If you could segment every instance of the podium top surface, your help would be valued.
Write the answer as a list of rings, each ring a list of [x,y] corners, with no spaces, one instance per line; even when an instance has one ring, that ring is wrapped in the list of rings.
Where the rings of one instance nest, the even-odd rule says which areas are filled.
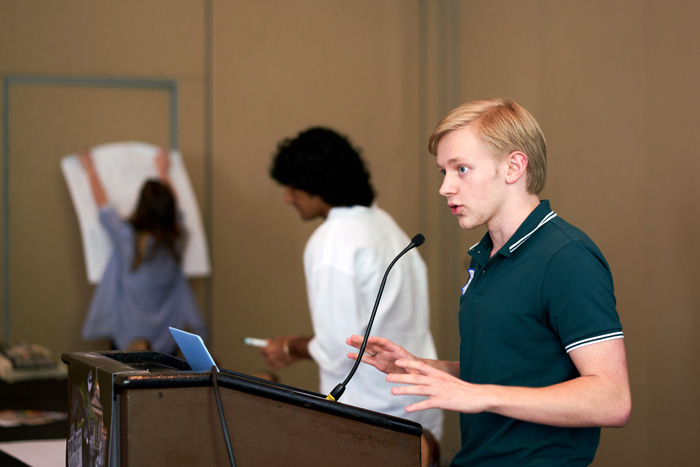
[[[228,370],[217,372],[193,372],[185,360],[168,355],[155,352],[127,351],[68,353],[62,355],[62,359],[69,367],[69,377],[71,364],[79,364],[91,366],[103,372],[111,373],[115,394],[130,390],[186,387],[213,386],[212,377],[216,377],[219,387],[254,395],[324,413],[358,421],[400,432],[418,436],[422,435],[422,426],[414,421],[391,416],[338,402],[329,401],[323,395],[302,389],[262,379]]]

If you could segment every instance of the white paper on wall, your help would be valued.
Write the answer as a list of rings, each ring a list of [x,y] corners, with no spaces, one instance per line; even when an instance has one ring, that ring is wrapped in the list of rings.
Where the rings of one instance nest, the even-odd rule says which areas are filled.
[[[160,150],[157,146],[139,142],[120,142],[101,145],[91,149],[92,157],[96,171],[105,189],[109,201],[117,210],[122,217],[130,217],[138,200],[141,187],[147,179],[158,177],[154,160]],[[82,238],[88,281],[94,285],[100,281],[113,247],[109,238],[99,222],[97,209],[87,175],[76,154],[63,157],[61,166],[78,219]],[[183,260],[183,270],[190,278],[210,275],[210,265],[208,247],[197,202],[186,170],[179,152],[170,150],[170,178],[177,197],[179,207],[184,217],[184,224],[188,238]]]

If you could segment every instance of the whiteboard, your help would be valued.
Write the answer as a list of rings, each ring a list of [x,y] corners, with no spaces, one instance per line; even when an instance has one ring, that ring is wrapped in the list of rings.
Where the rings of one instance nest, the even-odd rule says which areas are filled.
[[[97,173],[103,185],[110,204],[125,218],[129,217],[135,208],[142,185],[148,179],[158,177],[154,161],[161,148],[154,145],[140,142],[120,142],[105,144],[91,148],[93,162]],[[76,153],[62,158],[61,167],[78,219],[81,234],[88,281],[92,284],[99,283],[113,248],[110,239],[98,219],[98,211],[88,177],[79,160]],[[183,258],[183,271],[189,277],[197,277],[208,276],[211,271],[208,247],[197,202],[185,167],[181,155],[178,151],[170,150],[170,177],[184,220],[184,224],[187,234],[187,242]]]

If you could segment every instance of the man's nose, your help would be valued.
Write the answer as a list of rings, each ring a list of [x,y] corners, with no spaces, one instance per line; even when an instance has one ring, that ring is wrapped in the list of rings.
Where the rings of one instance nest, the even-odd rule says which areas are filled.
[[[448,173],[443,177],[443,181],[439,190],[439,194],[446,197],[451,195],[455,193],[454,183]]]

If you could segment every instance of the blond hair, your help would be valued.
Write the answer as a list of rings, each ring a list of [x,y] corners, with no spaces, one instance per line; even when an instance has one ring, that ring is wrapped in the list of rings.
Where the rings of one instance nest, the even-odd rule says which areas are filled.
[[[523,107],[512,101],[493,98],[467,102],[448,113],[438,124],[430,136],[428,148],[432,155],[437,155],[437,147],[441,138],[449,132],[463,128],[470,127],[490,151],[493,158],[500,159],[515,151],[521,151],[527,156],[528,162],[526,172],[528,193],[539,194],[544,187],[546,179],[546,140],[535,118]]]

